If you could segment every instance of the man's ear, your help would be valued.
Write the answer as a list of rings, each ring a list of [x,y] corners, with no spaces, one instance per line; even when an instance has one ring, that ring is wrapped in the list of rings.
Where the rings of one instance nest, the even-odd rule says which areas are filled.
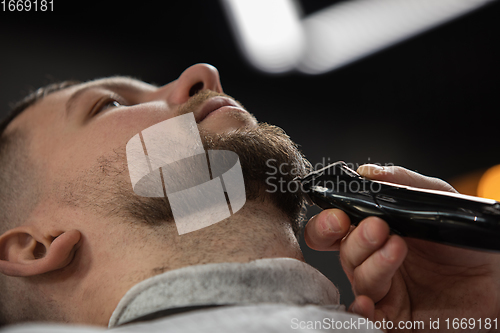
[[[44,235],[39,232],[34,227],[22,226],[10,230],[0,236],[0,273],[10,276],[25,277],[38,275],[60,269],[70,264],[78,247],[78,244],[82,234],[76,230],[71,230],[59,233],[55,237]]]

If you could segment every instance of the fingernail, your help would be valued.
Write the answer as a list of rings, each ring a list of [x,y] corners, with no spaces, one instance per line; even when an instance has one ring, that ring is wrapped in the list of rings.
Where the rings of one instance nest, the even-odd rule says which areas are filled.
[[[330,211],[328,215],[328,224],[332,231],[336,232],[337,233],[342,231],[342,227],[340,223],[340,221],[336,215],[333,211]]]
[[[357,304],[358,303],[354,303],[351,308],[351,312],[356,314],[360,314],[359,308]]]
[[[391,260],[395,257],[393,257],[392,245],[389,243],[390,244],[385,244],[385,245],[381,250],[381,255],[385,258],[389,260]]]
[[[358,166],[357,172],[362,175],[377,175],[383,172],[384,172],[384,167],[379,165],[373,164],[366,164],[359,167]]]
[[[365,226],[364,224],[364,230],[363,230],[365,238],[372,244],[374,244],[376,243],[376,239],[373,236],[369,226],[370,226],[370,224],[366,224]]]

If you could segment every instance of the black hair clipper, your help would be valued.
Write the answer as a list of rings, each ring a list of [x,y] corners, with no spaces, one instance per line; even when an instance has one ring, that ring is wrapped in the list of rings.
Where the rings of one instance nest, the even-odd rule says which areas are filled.
[[[301,183],[301,189],[313,203],[323,209],[332,208],[338,208],[344,211],[350,218],[352,223],[356,225],[363,219],[369,216],[377,216],[385,220],[389,225],[393,233],[403,236],[416,238],[458,246],[483,250],[500,251],[500,202],[488,199],[442,191],[422,189],[366,179],[351,169],[343,162],[337,162],[297,180]]]

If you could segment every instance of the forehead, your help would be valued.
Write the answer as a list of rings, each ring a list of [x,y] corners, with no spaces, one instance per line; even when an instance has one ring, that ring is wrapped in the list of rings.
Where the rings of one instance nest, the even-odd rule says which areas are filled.
[[[93,80],[64,89],[58,92],[54,93],[57,97],[69,99],[75,97],[75,95],[90,89],[105,88],[115,90],[135,92],[142,93],[153,92],[158,88],[156,85],[150,84],[134,78],[119,76],[113,76],[115,77],[104,78]]]
[[[149,91],[156,90],[157,86],[143,81],[135,78],[124,76],[112,76],[114,77],[101,78],[89,81],[70,87],[71,88],[81,88],[92,87],[107,86],[112,87],[114,86],[119,87],[123,86],[125,87],[129,87],[132,89],[142,90]]]
[[[20,127],[26,121],[37,117],[37,115],[43,116],[47,116],[49,111],[44,109],[48,109],[53,111],[69,107],[83,94],[89,90],[103,88],[108,89],[122,93],[124,92],[137,94],[153,92],[159,87],[134,78],[123,76],[112,76],[114,77],[102,78],[93,80],[78,84],[50,93],[29,107],[15,118],[11,122],[6,128],[6,132]]]

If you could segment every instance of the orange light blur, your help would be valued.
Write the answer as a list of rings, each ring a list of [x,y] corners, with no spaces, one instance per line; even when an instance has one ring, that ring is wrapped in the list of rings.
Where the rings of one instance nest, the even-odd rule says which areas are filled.
[[[500,165],[496,165],[487,170],[483,175],[479,181],[477,189],[477,195],[484,198],[493,199],[500,202]]]

